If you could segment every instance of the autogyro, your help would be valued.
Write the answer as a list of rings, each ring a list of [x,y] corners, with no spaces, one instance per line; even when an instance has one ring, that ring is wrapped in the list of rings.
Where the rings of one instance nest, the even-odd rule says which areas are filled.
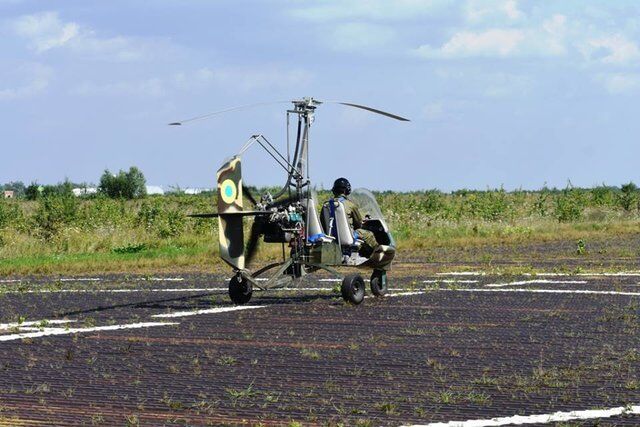
[[[238,153],[225,162],[217,172],[217,212],[188,215],[197,218],[219,218],[219,255],[233,270],[233,275],[229,281],[229,295],[234,304],[245,304],[250,301],[254,287],[264,291],[289,286],[297,279],[315,271],[323,270],[342,278],[341,293],[346,302],[361,304],[365,293],[364,278],[356,272],[342,276],[335,268],[344,266],[371,269],[370,288],[374,296],[384,295],[388,287],[386,270],[396,255],[396,245],[373,194],[368,190],[356,189],[349,196],[366,215],[361,228],[371,231],[379,244],[368,257],[360,257],[359,250],[362,242],[354,232],[340,198],[330,199],[318,213],[316,193],[312,189],[309,173],[309,153],[310,131],[316,108],[325,103],[332,103],[361,109],[401,121],[410,121],[403,117],[363,105],[344,102],[322,102],[310,97],[294,100],[292,109],[287,110],[287,130],[292,116],[298,120],[295,142],[291,144],[288,131],[286,154],[281,153],[265,136],[259,134],[251,136]],[[275,194],[265,193],[257,199],[242,182],[241,160],[243,153],[257,142],[287,174],[285,185]],[[248,268],[257,250],[260,237],[267,243],[282,244],[283,260],[252,271]],[[169,124],[180,125],[244,107],[237,107]],[[254,217],[246,245],[244,235],[244,217]],[[251,209],[245,209],[244,198],[251,204]]]

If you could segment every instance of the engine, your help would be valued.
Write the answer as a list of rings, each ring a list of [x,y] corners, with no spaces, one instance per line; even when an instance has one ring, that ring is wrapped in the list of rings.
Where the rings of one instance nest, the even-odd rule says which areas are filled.
[[[255,218],[260,222],[260,228],[266,243],[287,243],[304,234],[303,217],[304,210],[301,204],[295,203],[274,211],[272,215]]]

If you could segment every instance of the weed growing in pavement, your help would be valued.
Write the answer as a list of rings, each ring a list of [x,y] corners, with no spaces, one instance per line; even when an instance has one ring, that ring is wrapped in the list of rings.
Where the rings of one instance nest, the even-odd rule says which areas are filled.
[[[105,421],[103,415],[99,413],[96,413],[91,415],[91,424],[94,425],[100,425],[104,423]]]
[[[225,392],[230,398],[232,402],[234,408],[240,402],[246,399],[249,399],[257,395],[257,392],[253,388],[253,381],[247,388],[243,389],[225,388]]]
[[[163,397],[160,402],[164,404],[168,407],[173,410],[181,410],[185,407],[183,403],[179,401],[174,400],[169,396],[167,392],[163,393]]]
[[[576,253],[579,255],[584,255],[588,252],[586,252],[586,247],[585,243],[583,239],[579,239],[577,242],[577,246]]]
[[[411,336],[422,336],[427,334],[427,331],[423,329],[415,328],[406,328],[401,330],[401,333]]]
[[[34,385],[26,389],[25,390],[25,394],[31,395],[36,394],[41,394],[48,393],[51,391],[50,387],[48,383],[40,383],[42,384]]]
[[[426,362],[428,366],[436,371],[440,371],[444,370],[444,366],[441,363],[434,359],[430,358],[428,358]]]
[[[133,414],[125,416],[126,426],[129,427],[136,427],[140,426],[140,421],[138,416]]]
[[[321,354],[316,351],[310,349],[304,348],[300,349],[300,353],[303,357],[308,358],[314,360],[318,360],[322,357],[319,355]]]
[[[379,403],[376,403],[374,406],[376,409],[385,413],[385,415],[398,415],[399,413],[397,404],[390,402],[383,402]]]
[[[231,356],[220,356],[216,361],[217,365],[229,366],[234,365],[237,363],[237,359]]]

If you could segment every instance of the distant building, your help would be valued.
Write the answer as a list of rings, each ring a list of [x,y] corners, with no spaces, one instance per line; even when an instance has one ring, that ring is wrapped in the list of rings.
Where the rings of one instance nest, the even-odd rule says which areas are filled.
[[[9,190],[5,190],[4,193],[4,197],[5,199],[14,198],[15,194],[14,195],[14,191]]]
[[[147,195],[163,195],[165,194],[163,189],[161,188],[163,187],[157,186],[147,185],[146,188]]]
[[[211,189],[207,188],[187,188],[184,190],[184,194],[191,195],[196,195],[200,194],[204,192],[212,191]]]
[[[97,188],[91,187],[84,187],[82,188],[76,188],[72,189],[73,194],[77,197],[95,194],[97,193]]]

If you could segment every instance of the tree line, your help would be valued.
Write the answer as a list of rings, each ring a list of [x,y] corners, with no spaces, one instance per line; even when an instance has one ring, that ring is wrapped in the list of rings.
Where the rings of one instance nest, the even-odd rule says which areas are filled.
[[[133,166],[127,171],[121,170],[115,175],[107,169],[103,173],[100,178],[97,188],[97,194],[116,199],[136,199],[146,196],[146,180],[143,173],[139,168]],[[57,184],[49,185],[42,185],[35,181],[28,185],[20,181],[13,181],[0,186],[0,191],[13,191],[16,198],[23,198],[29,200],[36,200],[41,198],[60,197],[69,197],[74,196],[73,191],[74,188],[86,189],[94,186],[86,183],[75,183],[67,179],[63,181]]]

